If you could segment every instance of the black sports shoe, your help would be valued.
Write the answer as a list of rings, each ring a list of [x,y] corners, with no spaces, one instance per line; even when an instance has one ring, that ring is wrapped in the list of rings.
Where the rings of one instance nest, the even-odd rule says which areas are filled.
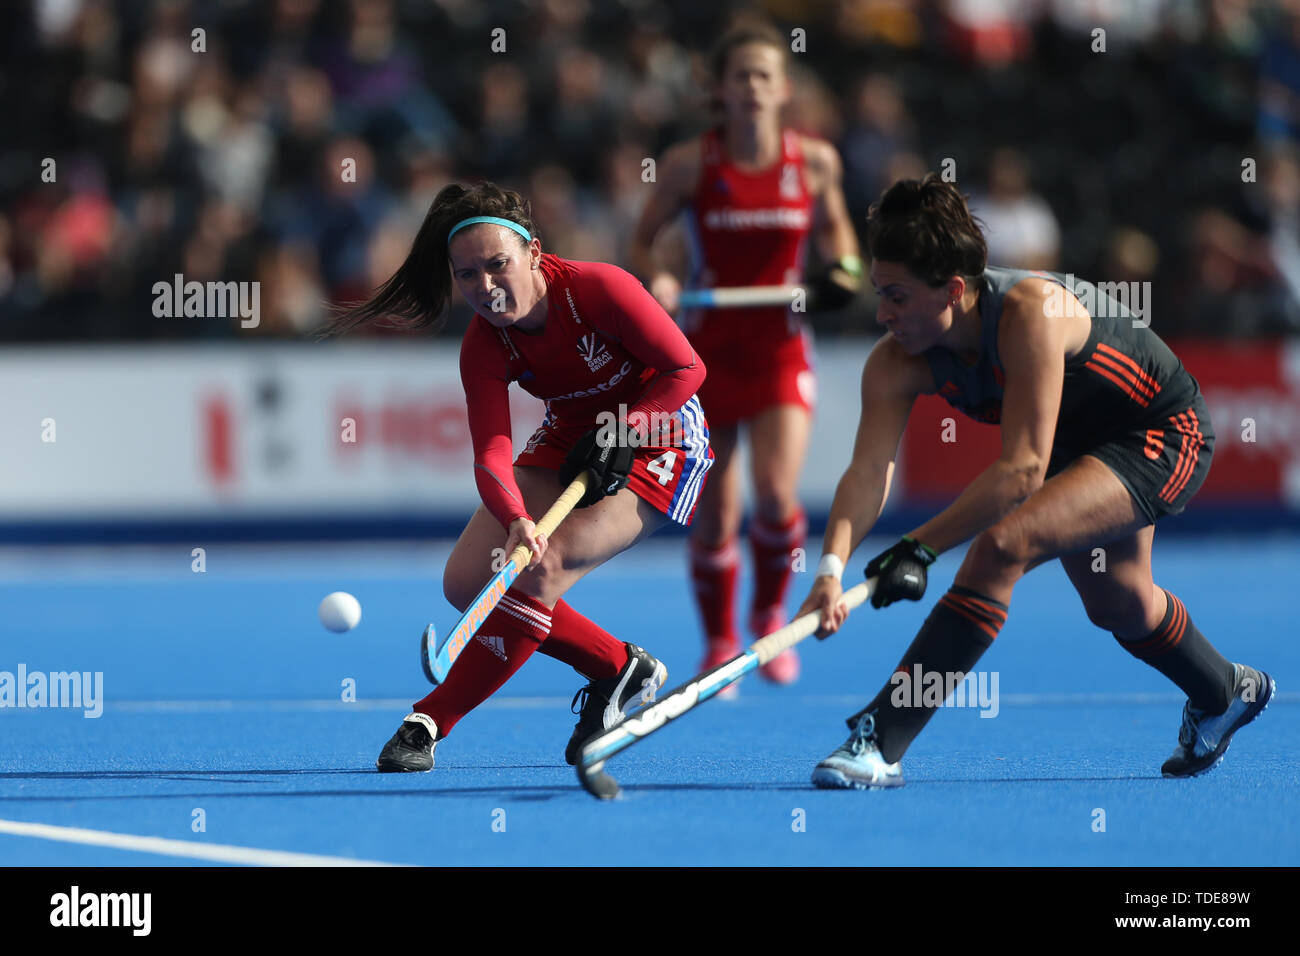
[[[1275,691],[1275,681],[1267,674],[1242,664],[1234,664],[1236,682],[1232,701],[1222,714],[1211,715],[1192,706],[1189,700],[1185,705],[1177,748],[1161,769],[1164,777],[1192,777],[1211,769],[1225,756],[1233,734],[1265,710]]]
[[[385,745],[376,763],[379,772],[427,772],[433,769],[437,730],[436,724],[427,714],[413,713],[405,717],[399,729]]]
[[[624,644],[628,652],[628,662],[618,674],[610,678],[592,681],[578,691],[571,706],[579,718],[565,752],[566,763],[574,765],[583,744],[589,737],[618,723],[636,703],[647,704],[653,701],[658,690],[666,682],[667,668],[638,645]]]

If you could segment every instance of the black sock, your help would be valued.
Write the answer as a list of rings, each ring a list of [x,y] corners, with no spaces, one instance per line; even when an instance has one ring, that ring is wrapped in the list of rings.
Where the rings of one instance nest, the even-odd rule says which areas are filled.
[[[935,706],[915,706],[910,684],[918,664],[923,674],[939,673],[945,680],[945,688],[950,687],[958,674],[966,675],[993,642],[1007,615],[1007,606],[975,591],[954,585],[938,602],[904,655],[894,673],[907,675],[905,683],[891,679],[866,708],[847,720],[851,729],[865,712],[874,710],[877,741],[884,759],[892,763],[900,758],[934,713]],[[903,707],[894,702],[902,699]]]
[[[1160,671],[1186,693],[1192,706],[1212,714],[1222,714],[1231,702],[1236,686],[1234,666],[1220,654],[1192,622],[1182,602],[1174,595],[1166,590],[1168,601],[1166,613],[1160,624],[1152,633],[1137,641],[1129,642],[1114,634],[1121,646],[1134,656]]]

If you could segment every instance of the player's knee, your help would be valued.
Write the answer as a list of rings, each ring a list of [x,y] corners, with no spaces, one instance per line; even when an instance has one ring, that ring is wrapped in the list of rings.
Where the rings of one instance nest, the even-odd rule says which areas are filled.
[[[443,577],[443,592],[446,599],[457,611],[464,612],[473,600],[478,591],[473,584],[463,573],[459,573],[449,563]]]
[[[755,479],[755,514],[768,524],[781,524],[798,510],[799,503],[792,491],[775,481],[763,481]]]
[[[706,507],[702,501],[697,509],[691,525],[691,542],[698,547],[709,550],[716,550],[734,538],[738,533],[741,522],[741,508],[737,505],[733,506],[729,504],[721,507],[716,503],[711,507]]]
[[[564,589],[560,582],[566,572],[565,557],[562,547],[552,540],[537,566],[520,578],[516,585],[529,595],[542,600],[562,594]]]
[[[442,575],[442,596],[447,598],[447,603],[459,611],[464,611],[474,599],[473,594],[469,593],[458,580],[453,579],[451,574]]]
[[[1013,522],[1001,522],[978,535],[971,547],[975,566],[992,569],[1002,572],[1026,567],[1034,557],[1028,537],[1020,526]]]

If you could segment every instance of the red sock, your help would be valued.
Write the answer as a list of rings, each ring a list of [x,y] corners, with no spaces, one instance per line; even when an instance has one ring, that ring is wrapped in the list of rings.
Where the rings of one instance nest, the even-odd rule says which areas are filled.
[[[707,639],[712,644],[736,645],[740,642],[735,631],[734,608],[739,562],[739,549],[735,539],[731,539],[719,548],[710,550],[691,542],[691,574],[696,599]]]
[[[414,711],[429,715],[437,725],[439,739],[445,737],[459,720],[500,688],[523,664],[546,638],[551,626],[551,611],[544,604],[512,588],[507,592],[460,654],[443,682],[426,697],[414,705]]]
[[[784,617],[784,602],[793,571],[792,550],[802,548],[806,540],[807,525],[805,513],[800,507],[789,519],[779,524],[770,524],[756,516],[751,520],[750,537],[756,581],[752,604],[753,618],[776,613],[773,609],[778,609]]]
[[[569,665],[590,680],[614,677],[628,662],[628,653],[624,643],[575,610],[561,599],[553,608],[551,632],[540,648],[541,653]]]

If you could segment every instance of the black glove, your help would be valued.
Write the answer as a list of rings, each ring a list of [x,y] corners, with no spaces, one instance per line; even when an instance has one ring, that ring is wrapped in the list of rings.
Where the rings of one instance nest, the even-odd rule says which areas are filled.
[[[901,599],[918,601],[923,597],[927,584],[927,568],[937,557],[937,553],[909,536],[904,536],[893,546],[870,561],[863,574],[868,578],[878,577],[877,585],[871,597],[871,606],[878,609]]]
[[[567,456],[559,472],[561,484],[566,487],[580,474],[585,471],[589,474],[589,488],[575,507],[584,508],[626,487],[634,458],[634,449],[628,445],[618,443],[603,426],[590,431],[577,442]],[[601,439],[607,440],[609,445],[602,445]]]
[[[847,256],[836,262],[829,264],[812,277],[811,288],[811,308],[815,311],[837,311],[850,305],[856,298],[861,285],[862,267],[860,260],[853,256]]]

